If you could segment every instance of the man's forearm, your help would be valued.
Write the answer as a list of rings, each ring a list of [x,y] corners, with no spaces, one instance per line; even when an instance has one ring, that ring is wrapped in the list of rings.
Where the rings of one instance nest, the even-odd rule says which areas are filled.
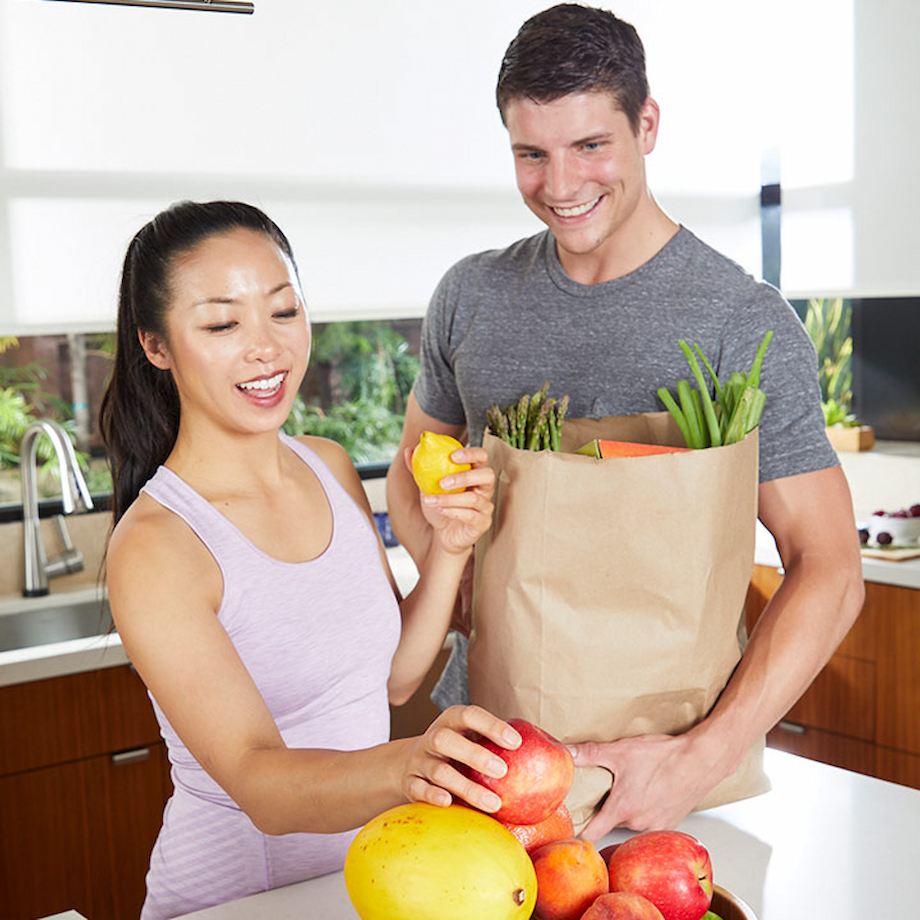
[[[431,529],[423,515],[418,501],[418,490],[407,468],[398,462],[398,456],[391,466],[387,475],[386,486],[387,506],[391,525],[395,536],[406,549],[420,569],[427,557],[431,543]]]
[[[789,563],[782,584],[763,612],[755,627],[739,664],[711,713],[693,732],[723,750],[728,773],[739,764],[748,748],[779,721],[807,689],[843,639],[862,608],[864,592],[859,556],[857,551],[845,565],[827,555],[803,556]]]

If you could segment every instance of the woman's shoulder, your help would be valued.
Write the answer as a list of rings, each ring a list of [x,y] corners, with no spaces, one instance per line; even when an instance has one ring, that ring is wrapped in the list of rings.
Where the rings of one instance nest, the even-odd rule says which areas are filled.
[[[185,570],[194,571],[209,553],[184,520],[148,495],[141,493],[128,509],[113,529],[106,552],[106,566],[110,580],[125,572],[133,577],[147,571],[167,571],[178,574]]]

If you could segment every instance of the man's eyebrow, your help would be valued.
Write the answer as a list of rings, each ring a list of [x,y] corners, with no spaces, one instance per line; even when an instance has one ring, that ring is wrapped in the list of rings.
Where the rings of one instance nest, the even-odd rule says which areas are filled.
[[[208,304],[234,304],[240,302],[236,298],[225,296],[217,296],[206,298],[196,302],[192,305],[195,307]],[[287,287],[292,287],[290,280],[279,284],[266,293],[268,296],[272,296]]]
[[[573,142],[573,146],[577,146],[608,139],[613,136],[613,132],[607,131],[600,131],[580,139]]]
[[[613,132],[607,131],[600,131],[584,137],[577,139],[569,145],[575,147],[584,145],[584,144],[606,140],[613,136]],[[512,145],[512,151],[523,152],[530,151],[541,152],[542,148],[538,146],[524,143],[516,143]]]

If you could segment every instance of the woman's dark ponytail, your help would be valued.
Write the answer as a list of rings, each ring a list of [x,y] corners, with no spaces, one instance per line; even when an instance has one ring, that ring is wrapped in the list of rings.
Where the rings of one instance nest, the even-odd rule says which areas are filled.
[[[171,373],[151,365],[139,341],[139,332],[155,333],[168,343],[165,318],[169,301],[170,270],[176,256],[189,251],[210,236],[238,229],[248,229],[267,234],[294,263],[290,244],[280,229],[260,209],[238,202],[221,201],[204,203],[181,202],[160,213],[137,233],[129,246],[124,260],[119,293],[115,358],[112,375],[102,401],[99,426],[107,451],[113,479],[113,519],[116,524],[172,450],[179,430],[180,400]]]

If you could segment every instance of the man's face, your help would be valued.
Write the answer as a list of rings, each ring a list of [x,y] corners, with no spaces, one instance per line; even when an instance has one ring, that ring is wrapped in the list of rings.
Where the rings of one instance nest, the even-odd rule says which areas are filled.
[[[576,267],[590,263],[600,266],[632,233],[642,234],[645,218],[651,219],[653,203],[646,186],[644,155],[653,150],[659,117],[656,104],[649,98],[640,114],[638,132],[634,132],[626,115],[620,110],[613,95],[607,92],[576,93],[542,104],[522,97],[508,102],[504,113],[514,155],[517,184],[526,204],[553,232],[564,269],[575,278],[580,273]]]

